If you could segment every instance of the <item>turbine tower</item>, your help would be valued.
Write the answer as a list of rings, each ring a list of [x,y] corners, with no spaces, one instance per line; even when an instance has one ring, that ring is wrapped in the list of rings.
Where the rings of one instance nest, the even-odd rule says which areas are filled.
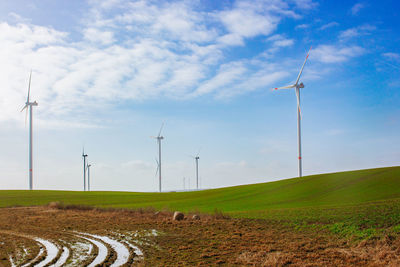
[[[88,187],[88,191],[90,191],[90,170],[91,164],[88,163],[87,166],[87,177]]]
[[[32,115],[33,115],[32,111],[32,107],[34,106],[38,106],[38,104],[36,101],[32,102],[30,102],[30,91],[31,79],[32,71],[30,72],[28,90],[27,100],[24,107],[22,108],[21,113],[25,108],[26,110],[25,123],[28,115],[28,108],[29,110],[29,189],[32,190],[33,188],[33,159],[32,134],[33,127],[32,122]]]
[[[298,171],[299,177],[302,177],[302,167],[301,138],[301,119],[300,98],[300,88],[304,88],[304,84],[299,82],[301,75],[307,60],[309,56],[310,48],[308,52],[304,62],[301,68],[295,83],[292,85],[290,85],[278,88],[274,88],[275,90],[286,89],[290,89],[294,88],[297,100],[297,116],[298,136],[298,166],[299,170]]]
[[[195,158],[196,172],[196,181],[197,191],[199,188],[199,183],[198,168],[198,164],[200,149],[199,150],[196,156],[191,156],[194,160]]]
[[[161,185],[161,179],[162,175],[161,170],[161,142],[164,138],[161,134],[162,128],[163,130],[164,123],[162,123],[159,133],[156,137],[152,136],[151,138],[157,139],[158,146],[159,150],[158,157],[159,155],[158,162],[156,158],[157,164],[157,171],[159,175],[159,192],[163,191],[162,190]]]
[[[84,174],[83,172],[84,186],[83,191],[86,191],[86,157],[89,155],[85,154],[84,149],[83,147],[82,158],[83,156],[83,170]]]

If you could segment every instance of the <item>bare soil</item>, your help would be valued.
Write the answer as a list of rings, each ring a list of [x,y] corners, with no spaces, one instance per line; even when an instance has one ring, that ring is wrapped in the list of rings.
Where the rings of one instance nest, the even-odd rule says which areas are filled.
[[[53,241],[57,244],[68,246],[74,242],[74,233],[81,232],[106,236],[122,241],[124,234],[136,238],[138,246],[144,254],[141,259],[131,248],[131,254],[126,266],[213,266],[217,265],[228,266],[349,266],[400,266],[400,239],[395,236],[388,236],[383,239],[357,242],[342,239],[326,231],[298,230],[264,220],[223,218],[223,216],[200,215],[200,220],[194,220],[188,213],[183,221],[173,221],[171,212],[138,211],[83,209],[64,209],[47,207],[0,208],[0,266],[10,266],[10,257],[20,258],[20,264],[30,262],[39,253],[40,247],[31,237],[37,237]],[[117,258],[116,252],[110,248],[103,265],[108,266]],[[96,255],[97,251],[93,248],[92,255],[83,264],[88,264]],[[70,258],[76,253],[72,249]],[[42,260],[45,254],[35,262]],[[150,236],[150,232],[157,233]]]

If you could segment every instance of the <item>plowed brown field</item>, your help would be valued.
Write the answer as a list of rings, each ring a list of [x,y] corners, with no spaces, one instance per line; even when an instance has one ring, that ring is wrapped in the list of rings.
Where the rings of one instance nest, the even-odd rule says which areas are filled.
[[[272,223],[265,220],[235,219],[225,218],[221,216],[201,215],[201,220],[192,220],[189,215],[184,221],[172,221],[172,214],[168,212],[109,210],[87,209],[89,210],[42,207],[0,208],[0,266],[23,265],[29,266],[40,265],[46,259],[56,266],[88,266],[96,259],[100,260],[104,250],[95,244],[102,243],[106,249],[101,266],[119,265],[128,266],[202,266],[219,265],[282,266],[286,265],[303,266],[400,266],[400,239],[389,236],[383,239],[357,242],[341,239],[329,232],[308,230],[296,230],[290,227]],[[45,245],[36,240],[46,240],[59,250],[53,255]],[[117,243],[107,243],[108,238]]]

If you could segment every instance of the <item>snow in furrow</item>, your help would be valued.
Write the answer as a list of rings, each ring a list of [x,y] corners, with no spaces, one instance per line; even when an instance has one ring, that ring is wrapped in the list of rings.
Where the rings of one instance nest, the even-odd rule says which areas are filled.
[[[46,265],[55,259],[57,255],[59,250],[58,250],[57,246],[50,242],[50,241],[39,238],[35,238],[36,241],[42,244],[45,248],[47,252],[47,255],[45,259],[34,266],[37,267],[42,267]]]
[[[143,256],[143,252],[136,246],[126,241],[125,242],[126,244],[133,249],[134,249],[135,254],[140,257]]]
[[[77,242],[70,245],[71,251],[75,252],[72,255],[70,266],[77,266],[83,261],[91,254],[93,249],[93,245],[91,243],[87,243]]]
[[[125,245],[121,243],[106,236],[102,236],[90,234],[85,234],[96,238],[97,238],[103,241],[111,246],[115,251],[117,255],[117,257],[115,261],[110,267],[115,267],[120,266],[124,264],[128,261],[130,255],[129,251]]]
[[[34,262],[44,253],[44,249],[41,247],[39,252],[35,258],[29,262],[21,266],[23,267],[30,266],[32,262]]]
[[[53,266],[55,267],[59,267],[63,266],[66,262],[68,258],[70,253],[68,248],[64,246],[63,249],[63,251],[60,257],[55,264],[51,265],[53,267]]]
[[[11,267],[16,267],[16,266],[13,260],[11,254],[9,257]]]
[[[90,238],[82,236],[78,236],[92,243],[96,246],[98,247],[98,254],[97,256],[90,265],[87,266],[89,267],[93,267],[104,262],[107,256],[108,252],[108,250],[106,246],[100,242]]]

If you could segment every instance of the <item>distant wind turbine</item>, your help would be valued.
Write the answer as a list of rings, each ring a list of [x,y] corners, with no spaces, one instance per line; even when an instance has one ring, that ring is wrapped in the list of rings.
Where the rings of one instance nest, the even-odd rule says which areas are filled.
[[[34,106],[38,106],[38,104],[36,101],[32,102],[30,102],[30,89],[31,81],[32,71],[30,72],[28,90],[27,100],[24,107],[22,108],[21,113],[26,108],[25,124],[27,119],[28,113],[28,108],[29,110],[29,189],[32,190],[33,188],[33,162],[32,133],[32,127],[33,129],[32,120],[32,115],[33,115],[32,111],[32,107]]]
[[[191,156],[194,160],[195,158],[196,170],[196,185],[198,190],[199,188],[199,183],[198,168],[198,163],[200,150],[199,148],[198,154],[197,152],[196,156]]]
[[[90,168],[92,165],[88,163],[87,165],[87,169],[88,181],[87,179],[88,183],[88,191],[90,191]]]
[[[297,101],[297,115],[298,135],[298,169],[299,177],[302,177],[302,169],[301,138],[301,119],[300,98],[300,88],[304,88],[304,84],[299,82],[301,75],[307,60],[309,56],[310,48],[308,52],[304,62],[298,75],[296,82],[292,85],[290,85],[278,88],[274,88],[274,90],[286,89],[290,89],[294,88],[295,90]]]
[[[84,190],[82,191],[86,191],[86,166],[87,168],[86,163],[86,157],[89,155],[85,154],[84,149],[83,147],[82,158],[83,156],[83,169],[84,173],[83,177],[84,181]]]
[[[159,151],[159,157],[158,162],[156,158],[157,164],[157,171],[159,175],[159,192],[163,191],[162,190],[161,185],[161,176],[162,178],[161,171],[161,142],[164,138],[161,134],[162,128],[163,130],[164,123],[162,123],[160,130],[157,136],[156,137],[152,136],[151,138],[157,139]]]

